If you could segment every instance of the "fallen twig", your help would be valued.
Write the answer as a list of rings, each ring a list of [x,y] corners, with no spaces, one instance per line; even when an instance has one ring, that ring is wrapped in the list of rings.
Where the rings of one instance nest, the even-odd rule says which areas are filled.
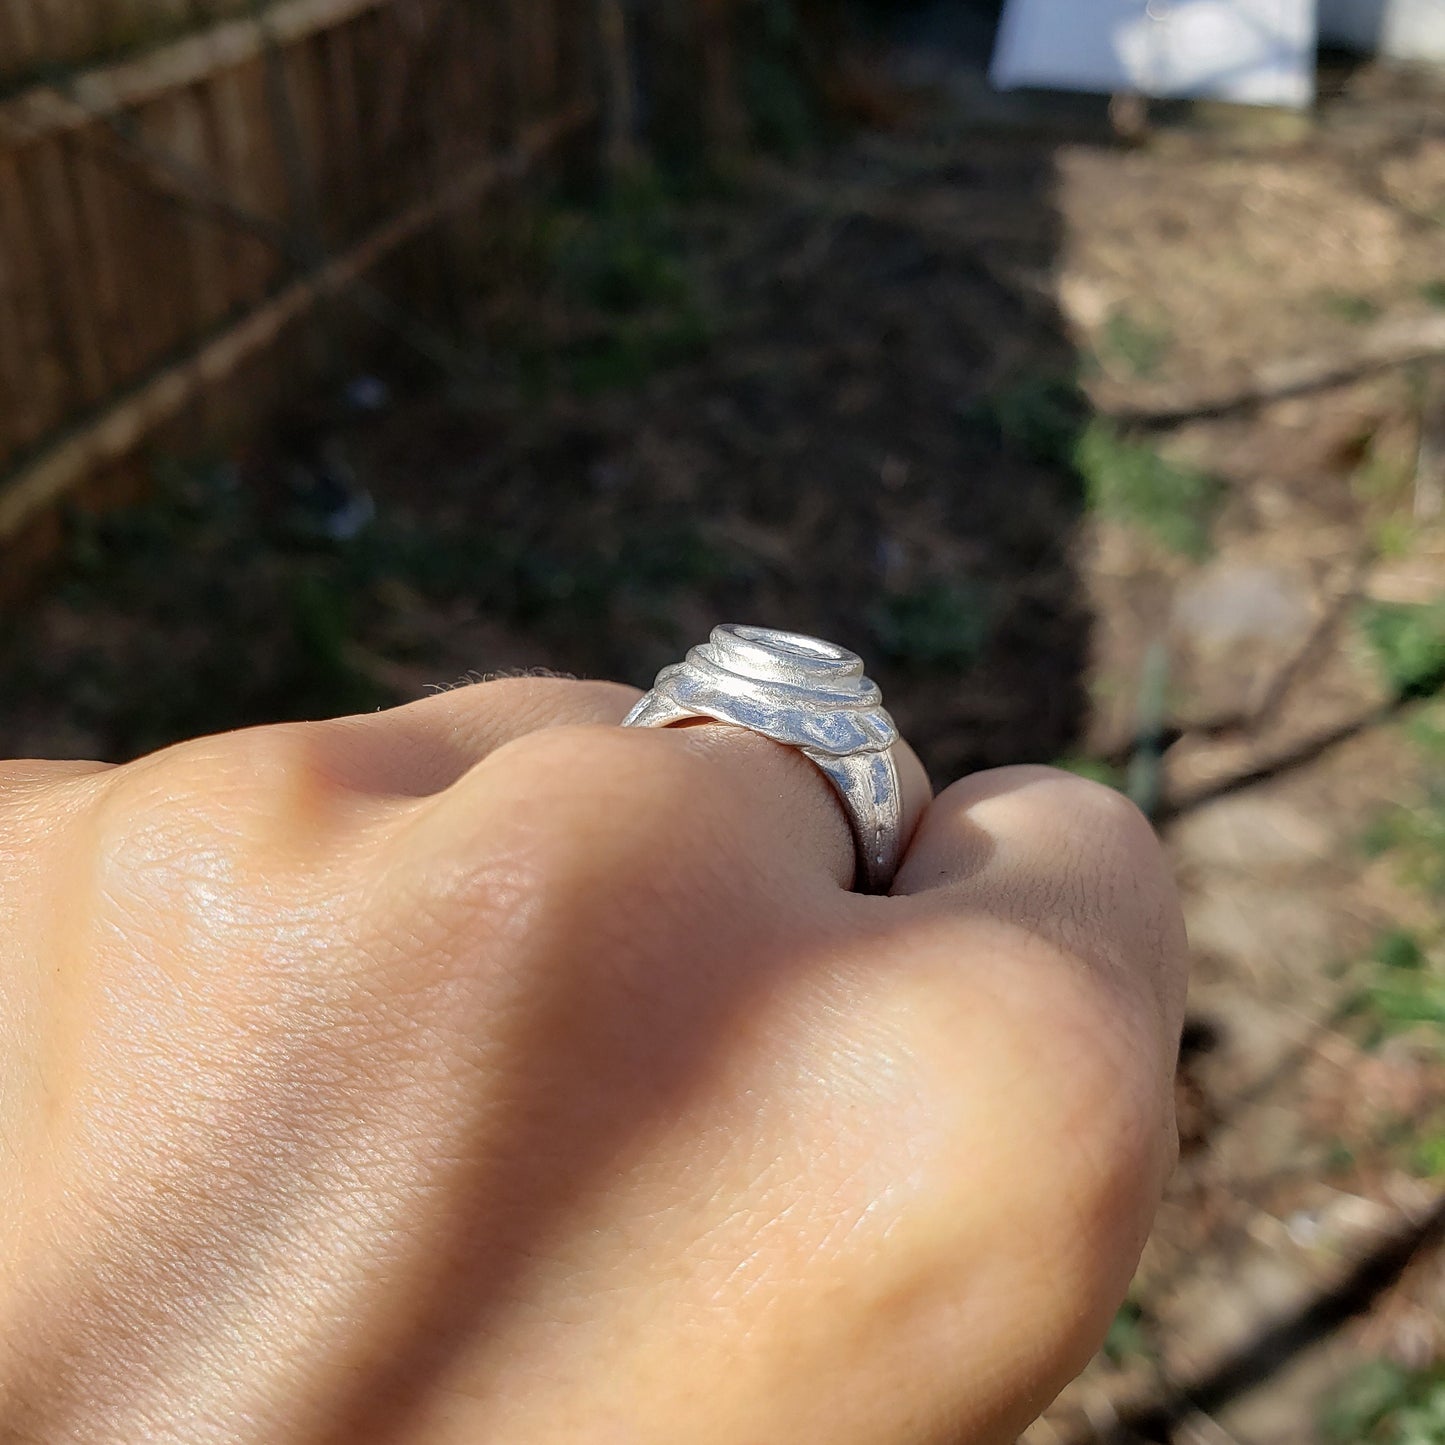
[[[1445,1234],[1445,1203],[1442,1199],[1423,1220],[1402,1219],[1400,1229],[1357,1264],[1344,1279],[1326,1288],[1289,1316],[1262,1330],[1206,1375],[1189,1384],[1166,1383],[1159,1398],[1122,1413],[1117,1428],[1105,1438],[1108,1445],[1134,1445],[1140,1441],[1169,1441],[1184,1421],[1201,1414],[1213,1415],[1230,1402],[1264,1384],[1304,1351],[1322,1342],[1348,1321],[1368,1311],[1386,1290],[1394,1284],[1423,1249],[1435,1246]]]
[[[1269,403],[1349,383],[1380,372],[1422,360],[1445,356],[1445,314],[1389,318],[1364,331],[1348,353],[1335,350],[1275,361],[1259,367],[1253,382],[1229,392],[1212,394],[1161,394],[1128,407],[1107,409],[1107,414],[1121,426],[1166,427],[1250,410]]]

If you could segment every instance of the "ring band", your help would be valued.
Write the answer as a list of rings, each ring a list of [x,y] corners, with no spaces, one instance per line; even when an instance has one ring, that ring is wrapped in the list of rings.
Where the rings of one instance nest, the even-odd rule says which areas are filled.
[[[846,648],[798,633],[726,623],[713,629],[708,643],[692,648],[683,662],[663,668],[651,689],[628,714],[623,727],[663,727],[700,717],[740,726],[798,750],[823,772],[839,796],[855,840],[858,891],[883,894],[891,884],[902,853],[902,796],[894,748],[900,736],[875,683],[864,674],[863,660]]]

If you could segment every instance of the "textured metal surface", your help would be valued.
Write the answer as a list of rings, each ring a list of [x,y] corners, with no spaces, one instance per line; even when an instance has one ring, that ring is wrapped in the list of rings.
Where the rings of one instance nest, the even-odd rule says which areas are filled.
[[[727,623],[714,629],[708,642],[691,649],[683,662],[662,669],[653,687],[624,720],[624,727],[664,727],[700,716],[740,726],[801,751],[822,770],[839,794],[854,834],[858,865],[856,884],[864,892],[886,892],[897,869],[901,848],[901,795],[893,749],[898,732],[860,658],[846,648],[797,633]]]

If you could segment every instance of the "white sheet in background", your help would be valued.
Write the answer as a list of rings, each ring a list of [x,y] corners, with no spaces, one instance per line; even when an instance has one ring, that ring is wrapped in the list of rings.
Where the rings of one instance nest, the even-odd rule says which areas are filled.
[[[1301,107],[1313,100],[1316,44],[1315,0],[1007,0],[993,59],[990,79],[1000,89],[1028,86],[1109,93],[1131,91],[1153,96],[1207,98],[1254,104]]]
[[[1319,0],[1319,25],[1321,40],[1348,48],[1398,59],[1445,63],[1445,0]]]

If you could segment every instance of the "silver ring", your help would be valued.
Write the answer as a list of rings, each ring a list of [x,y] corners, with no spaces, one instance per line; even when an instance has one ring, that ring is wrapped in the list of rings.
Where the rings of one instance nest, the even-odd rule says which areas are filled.
[[[900,736],[875,683],[864,674],[863,660],[846,648],[797,633],[727,623],[714,628],[708,643],[690,649],[685,661],[663,668],[651,689],[624,719],[623,727],[665,727],[700,716],[740,726],[798,750],[823,771],[840,798],[855,840],[860,892],[886,893],[898,868],[903,844],[901,784],[893,749]]]

